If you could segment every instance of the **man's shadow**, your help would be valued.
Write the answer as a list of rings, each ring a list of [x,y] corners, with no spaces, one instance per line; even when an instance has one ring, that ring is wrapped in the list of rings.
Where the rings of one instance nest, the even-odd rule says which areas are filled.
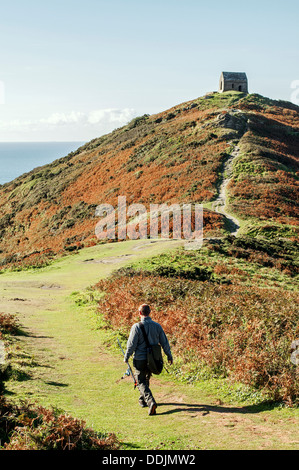
[[[211,412],[218,413],[229,413],[248,414],[257,413],[262,411],[271,410],[280,404],[272,402],[262,402],[258,404],[250,405],[242,407],[231,407],[219,405],[190,404],[186,403],[177,403],[169,402],[167,403],[158,403],[157,414],[162,415],[172,414],[174,413],[183,412],[192,414],[196,413],[200,413],[203,417]],[[160,407],[164,407],[162,406],[172,407],[172,409],[165,411],[160,412]]]

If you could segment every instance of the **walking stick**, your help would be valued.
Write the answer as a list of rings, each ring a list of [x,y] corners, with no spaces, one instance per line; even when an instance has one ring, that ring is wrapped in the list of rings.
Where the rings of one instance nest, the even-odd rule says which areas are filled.
[[[128,369],[124,375],[131,375],[134,383],[134,389],[136,388],[137,384],[137,382],[135,378],[130,365],[129,362],[126,362],[127,366],[128,364]],[[117,339],[118,343],[121,350],[124,356],[125,356],[125,354],[122,347],[120,342],[118,338]],[[124,378],[124,377],[125,376],[121,377]]]

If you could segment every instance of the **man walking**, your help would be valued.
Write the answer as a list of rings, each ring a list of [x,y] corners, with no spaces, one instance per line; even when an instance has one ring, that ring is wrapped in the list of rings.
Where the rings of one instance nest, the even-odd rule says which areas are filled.
[[[149,408],[149,415],[155,415],[157,406],[155,400],[149,387],[149,382],[151,373],[147,366],[147,346],[139,323],[135,323],[132,327],[127,344],[127,349],[125,355],[124,360],[126,363],[134,352],[133,364],[135,368],[135,376],[140,394],[139,401],[140,406]],[[164,351],[168,359],[169,364],[173,364],[173,360],[169,343],[161,325],[158,323],[153,321],[150,316],[150,308],[147,304],[143,304],[139,308],[140,319],[145,329],[150,345],[160,344]]]

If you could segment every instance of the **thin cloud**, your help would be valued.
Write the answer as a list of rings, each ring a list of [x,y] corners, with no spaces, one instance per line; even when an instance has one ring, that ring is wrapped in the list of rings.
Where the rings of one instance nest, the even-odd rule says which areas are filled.
[[[32,137],[37,137],[40,135],[48,135],[55,136],[55,132],[59,136],[63,130],[65,136],[69,135],[73,136],[75,132],[78,136],[93,135],[98,135],[102,132],[109,132],[115,128],[124,125],[136,116],[136,111],[131,108],[117,109],[113,107],[108,109],[97,109],[86,113],[78,111],[72,111],[68,113],[59,112],[51,114],[47,117],[34,120],[30,119],[24,120],[20,119],[16,119],[8,121],[0,121],[0,131],[3,137],[6,133],[24,136],[24,134],[32,135]]]
[[[106,122],[122,124],[128,121],[133,118],[136,114],[134,109],[127,108],[123,109],[108,109],[96,110],[89,113],[88,118],[88,124],[97,124],[102,122]]]
[[[69,124],[77,123],[81,121],[83,122],[85,120],[86,116],[84,113],[72,111],[72,112],[67,114],[65,113],[54,113],[48,117],[49,118],[39,120],[39,123],[52,125],[54,126],[64,124],[68,125]]]

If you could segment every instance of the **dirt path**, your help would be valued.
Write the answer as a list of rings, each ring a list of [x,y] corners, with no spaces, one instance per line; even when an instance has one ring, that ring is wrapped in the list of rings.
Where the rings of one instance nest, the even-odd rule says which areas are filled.
[[[7,389],[11,399],[29,399],[45,406],[53,405],[64,410],[72,415],[83,419],[95,429],[115,432],[126,448],[154,449],[299,449],[298,427],[294,411],[271,409],[262,412],[257,406],[234,406],[222,402],[217,395],[217,389],[209,390],[203,386],[193,386],[171,382],[167,375],[152,380],[152,389],[158,402],[157,417],[148,417],[146,410],[137,407],[138,394],[129,378],[121,379],[126,369],[119,350],[107,350],[107,341],[113,345],[117,340],[108,332],[94,327],[94,317],[86,306],[77,307],[74,302],[72,292],[81,291],[111,273],[113,269],[124,265],[131,260],[153,255],[165,250],[165,243],[152,244],[145,247],[141,241],[132,241],[91,248],[63,259],[46,268],[40,270],[2,274],[0,280],[1,311],[17,314],[27,335],[17,337],[15,347],[20,354],[19,362],[31,356],[33,363],[27,369],[30,376],[21,382],[8,382]]]
[[[224,163],[223,175],[227,175],[223,179],[219,190],[219,194],[217,198],[212,205],[213,210],[224,215],[227,219],[229,223],[230,230],[232,235],[237,235],[238,229],[239,231],[240,225],[239,220],[227,212],[225,208],[227,203],[227,186],[232,176],[232,168],[234,160],[238,157],[240,149],[236,146],[230,156],[228,160]]]

